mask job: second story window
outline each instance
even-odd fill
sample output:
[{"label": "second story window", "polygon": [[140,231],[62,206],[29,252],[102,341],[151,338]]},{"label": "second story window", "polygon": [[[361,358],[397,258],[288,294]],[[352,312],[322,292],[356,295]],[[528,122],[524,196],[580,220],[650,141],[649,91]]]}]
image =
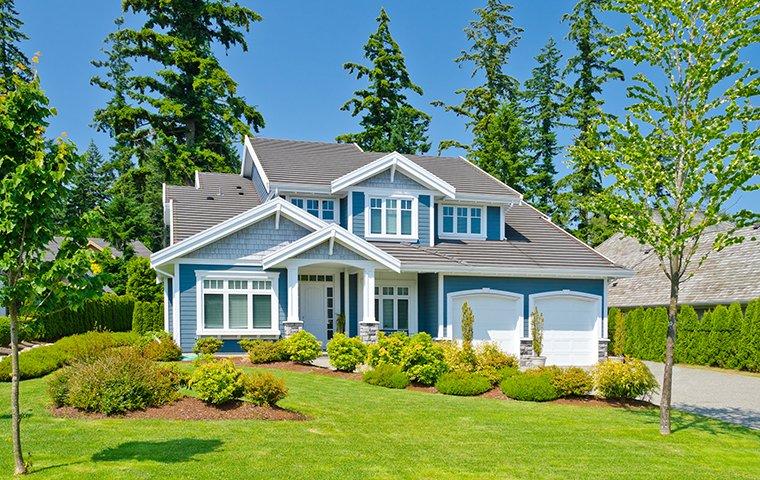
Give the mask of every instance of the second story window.
[{"label": "second story window", "polygon": [[402,198],[392,198],[370,197],[368,205],[367,236],[402,238],[412,238],[415,234],[414,216],[413,211],[414,207],[414,203],[412,199]]},{"label": "second story window", "polygon": [[483,209],[478,207],[443,205],[441,208],[441,234],[455,236],[461,235],[470,236],[483,236],[482,215]]},{"label": "second story window", "polygon": [[313,215],[326,221],[335,221],[336,215],[336,204],[335,200],[329,199],[303,198],[299,197],[293,197],[289,200],[293,204]]}]

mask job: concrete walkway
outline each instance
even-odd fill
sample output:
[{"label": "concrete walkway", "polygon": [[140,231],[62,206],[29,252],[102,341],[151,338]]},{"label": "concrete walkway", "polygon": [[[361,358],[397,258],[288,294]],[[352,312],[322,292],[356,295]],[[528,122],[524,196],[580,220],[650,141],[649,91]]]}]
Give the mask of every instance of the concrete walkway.
[{"label": "concrete walkway", "polygon": [[[673,375],[673,384],[672,403],[675,408],[743,425],[760,430],[760,377],[721,370],[675,365]],[[662,383],[664,364],[655,362],[645,362],[659,382]],[[653,395],[652,402],[659,405],[660,395]]]}]

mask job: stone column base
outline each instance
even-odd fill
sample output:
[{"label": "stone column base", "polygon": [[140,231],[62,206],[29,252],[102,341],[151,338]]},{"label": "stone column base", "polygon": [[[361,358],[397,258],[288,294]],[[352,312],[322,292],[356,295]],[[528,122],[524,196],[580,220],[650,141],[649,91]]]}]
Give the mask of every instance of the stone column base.
[{"label": "stone column base", "polygon": [[599,339],[598,348],[598,355],[599,361],[601,361],[607,359],[608,355],[608,347],[610,340],[608,339]]},{"label": "stone column base", "polygon": [[362,342],[369,344],[376,343],[378,339],[379,326],[379,322],[375,321],[363,321],[359,323],[359,336]]},{"label": "stone column base", "polygon": [[532,344],[532,339],[520,339],[520,357],[529,357],[534,355]]},{"label": "stone column base", "polygon": [[284,327],[284,338],[287,338],[302,330],[303,328],[303,322],[298,320],[288,320],[283,323]]}]

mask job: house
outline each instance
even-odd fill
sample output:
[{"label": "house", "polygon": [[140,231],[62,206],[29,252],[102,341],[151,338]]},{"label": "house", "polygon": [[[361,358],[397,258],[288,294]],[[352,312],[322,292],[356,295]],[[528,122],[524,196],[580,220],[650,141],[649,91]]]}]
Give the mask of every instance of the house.
[{"label": "house", "polygon": [[[690,276],[681,286],[679,294],[679,304],[692,306],[700,313],[716,306],[734,303],[746,304],[760,295],[760,243],[757,239],[760,235],[760,224],[739,229],[734,233],[746,239],[740,244],[729,246],[720,251],[713,251],[700,266],[699,259],[711,249],[716,236],[726,229],[728,225],[721,225],[706,232],[699,242],[694,262],[687,272]],[[597,247],[598,251],[615,262],[636,272],[633,277],[616,279],[609,286],[609,306],[625,309],[640,307],[667,306],[669,302],[670,284],[661,267],[657,256],[650,246],[640,244],[636,239],[615,234]]]},{"label": "house", "polygon": [[245,140],[240,174],[196,173],[194,186],[164,186],[165,220],[170,230],[170,245],[150,256],[165,285],[165,325],[184,351],[190,351],[197,337],[212,336],[225,340],[223,351],[236,351],[239,338],[279,338],[304,328],[324,343],[335,333],[338,314],[345,314],[347,334],[372,342],[379,332],[426,332],[439,339],[460,339],[462,303],[469,302],[475,314],[474,340],[496,342],[503,350],[518,355],[531,353],[529,314],[536,307],[545,315],[544,351],[549,363],[591,365],[607,352],[606,294],[608,281],[632,275],[552,223],[547,217],[523,201],[520,194],[462,158],[366,152],[356,145],[255,138]]}]

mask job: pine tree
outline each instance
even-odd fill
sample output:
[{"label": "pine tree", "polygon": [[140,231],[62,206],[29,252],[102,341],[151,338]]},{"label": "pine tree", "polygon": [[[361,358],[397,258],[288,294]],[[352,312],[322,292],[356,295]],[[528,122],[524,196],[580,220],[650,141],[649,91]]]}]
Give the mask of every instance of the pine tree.
[{"label": "pine tree", "polygon": [[31,71],[28,57],[18,48],[18,43],[29,38],[20,30],[24,23],[18,17],[18,13],[15,7],[13,0],[0,0],[0,73],[5,77],[10,77],[15,69],[20,65],[22,77],[28,78]]},{"label": "pine tree", "polygon": [[570,188],[569,202],[571,211],[569,220],[575,224],[575,235],[584,241],[593,245],[600,243],[608,237],[610,232],[604,217],[594,215],[585,204],[588,198],[602,190],[600,168],[587,158],[576,153],[580,148],[592,151],[600,150],[605,133],[597,128],[597,124],[606,116],[602,109],[604,102],[601,96],[603,84],[612,79],[623,79],[622,72],[613,65],[613,61],[607,50],[607,38],[612,31],[597,18],[597,13],[601,7],[603,0],[579,0],[571,13],[563,16],[563,20],[569,22],[569,32],[567,38],[575,44],[578,53],[568,60],[566,74],[573,75],[575,80],[568,93],[567,102],[568,115],[571,119],[576,133],[571,151],[573,172],[563,179],[562,185]]},{"label": "pine tree", "polygon": [[108,192],[114,179],[112,170],[106,166],[105,162],[96,145],[91,141],[86,152],[80,156],[79,161],[76,165],[71,177],[69,202],[67,206],[66,213],[69,218],[80,217],[98,207],[104,206],[108,198]]},{"label": "pine tree", "polygon": [[553,217],[556,208],[555,197],[557,192],[554,178],[557,173],[554,160],[560,149],[558,145],[556,132],[562,116],[562,109],[566,94],[566,87],[563,82],[563,76],[559,65],[562,57],[553,38],[550,38],[535,59],[538,64],[532,71],[532,77],[525,82],[524,97],[527,103],[526,110],[529,116],[531,132],[530,136],[532,157],[530,189],[526,192],[528,199],[536,208]]},{"label": "pine tree", "polygon": [[410,91],[419,95],[423,94],[422,88],[413,82],[410,78],[402,51],[392,36],[390,30],[390,19],[384,8],[377,18],[378,28],[369,38],[364,47],[365,58],[370,62],[369,66],[351,62],[345,63],[343,68],[358,79],[367,78],[369,85],[354,92],[354,97],[343,104],[341,110],[350,112],[352,116],[362,115],[360,122],[363,132],[345,134],[337,136],[335,141],[349,143],[354,142],[367,151],[393,151],[410,154],[427,152],[430,147],[427,135],[427,131],[430,121],[430,116],[408,104],[406,92]]}]

